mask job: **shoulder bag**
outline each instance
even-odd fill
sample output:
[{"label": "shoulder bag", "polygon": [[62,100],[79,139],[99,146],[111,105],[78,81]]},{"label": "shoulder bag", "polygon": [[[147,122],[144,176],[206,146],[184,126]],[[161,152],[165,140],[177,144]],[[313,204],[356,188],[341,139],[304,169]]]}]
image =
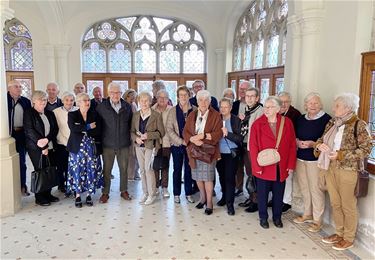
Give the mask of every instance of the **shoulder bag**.
[{"label": "shoulder bag", "polygon": [[[368,172],[365,168],[365,166],[367,162],[367,158],[363,158],[365,159],[360,159],[358,162],[358,168],[357,172],[358,176],[354,194],[357,198],[364,197],[366,197],[368,192],[369,177],[369,173]],[[354,130],[354,135],[356,142],[358,148],[358,124],[359,120],[358,119],[355,123]]]}]

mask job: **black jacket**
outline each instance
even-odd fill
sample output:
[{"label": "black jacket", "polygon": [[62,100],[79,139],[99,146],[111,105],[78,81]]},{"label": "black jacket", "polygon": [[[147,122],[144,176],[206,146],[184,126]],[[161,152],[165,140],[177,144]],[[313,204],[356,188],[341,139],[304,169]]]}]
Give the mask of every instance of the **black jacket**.
[{"label": "black jacket", "polygon": [[57,143],[56,139],[58,132],[58,125],[54,113],[50,111],[46,110],[44,112],[49,122],[50,126],[50,131],[48,135],[45,135],[45,131],[44,124],[38,112],[33,108],[28,108],[24,113],[23,123],[26,139],[26,146],[27,150],[37,151],[41,151],[47,148],[48,144],[45,147],[41,148],[36,145],[39,139],[47,138],[48,140],[53,142],[54,148],[55,148]]},{"label": "black jacket", "polygon": [[121,104],[121,107],[117,115],[116,111],[112,108],[109,97],[105,100],[95,108],[100,117],[102,121],[102,141],[103,147],[108,148],[117,149],[130,146],[130,131],[132,119],[132,109],[131,105],[126,102],[122,99],[120,100]]},{"label": "black jacket", "polygon": [[232,111],[231,109],[231,114],[236,115],[234,116],[238,116],[239,112],[239,109],[241,101],[239,100],[237,100],[233,102]]},{"label": "black jacket", "polygon": [[231,113],[230,123],[231,121],[232,132],[228,132],[227,139],[237,144],[238,148],[241,148],[243,141],[243,137],[241,134],[241,120],[236,116],[232,114]]},{"label": "black jacket", "polygon": [[[85,134],[89,136],[94,138],[96,146],[96,154],[102,154],[101,139],[101,120],[98,115],[97,112],[89,109],[87,113],[87,119],[85,122],[84,120],[80,111],[80,110],[73,111],[68,113],[68,125],[70,129],[70,134],[67,145],[67,149],[69,152],[76,153],[79,151],[81,142]],[[96,128],[87,130],[87,125],[92,123],[96,121]]]},{"label": "black jacket", "polygon": [[[8,91],[7,95],[8,109],[8,119],[9,125],[8,123],[9,128],[9,132],[11,136],[13,133],[13,128],[12,130],[13,122],[13,118],[14,114],[12,114],[13,106],[13,100],[11,96]],[[24,111],[24,113],[27,109],[31,108],[31,103],[29,99],[25,97],[21,96],[17,101],[22,107]]]},{"label": "black jacket", "polygon": [[50,104],[48,100],[47,99],[47,104],[45,109],[51,111],[52,111],[57,108],[63,106],[62,100],[61,99],[57,97],[56,103],[55,103],[52,105]]},{"label": "black jacket", "polygon": [[[90,110],[94,110],[95,111],[98,104],[98,102],[94,99],[96,98],[94,98],[90,100]],[[102,98],[102,103],[105,99],[106,98]]]}]

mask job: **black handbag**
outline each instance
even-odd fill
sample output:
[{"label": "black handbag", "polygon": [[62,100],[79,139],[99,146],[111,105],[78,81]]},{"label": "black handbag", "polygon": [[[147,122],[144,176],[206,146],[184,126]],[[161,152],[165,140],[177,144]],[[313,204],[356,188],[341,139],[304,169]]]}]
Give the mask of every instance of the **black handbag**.
[{"label": "black handbag", "polygon": [[232,148],[229,146],[229,142],[228,144],[227,138],[224,137],[225,140],[227,145],[231,152],[231,156],[233,159],[237,157],[238,151],[238,149],[236,148]]},{"label": "black handbag", "polygon": [[156,171],[160,171],[168,168],[169,166],[169,158],[165,156],[163,156],[162,149],[161,147],[154,158],[152,168]]},{"label": "black handbag", "polygon": [[58,185],[59,183],[59,178],[57,173],[56,166],[51,166],[47,155],[46,160],[47,164],[44,168],[43,165],[43,155],[41,155],[39,163],[39,170],[34,170],[31,174],[31,185],[30,190],[34,193],[38,193],[46,191]]}]

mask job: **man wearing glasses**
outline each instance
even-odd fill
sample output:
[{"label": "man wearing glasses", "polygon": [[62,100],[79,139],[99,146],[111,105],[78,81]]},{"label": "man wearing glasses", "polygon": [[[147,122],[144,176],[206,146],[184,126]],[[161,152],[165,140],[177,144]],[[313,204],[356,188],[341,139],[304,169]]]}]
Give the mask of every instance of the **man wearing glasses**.
[{"label": "man wearing glasses", "polygon": [[128,174],[127,170],[128,166],[129,148],[130,144],[130,131],[132,116],[133,115],[131,106],[121,98],[122,94],[120,85],[112,81],[108,86],[109,97],[98,104],[96,110],[101,118],[103,130],[102,135],[103,155],[103,163],[104,187],[99,202],[102,203],[108,203],[111,181],[111,173],[113,168],[114,158],[116,157],[120,172],[120,196],[125,200],[131,200],[131,197],[128,192]]},{"label": "man wearing glasses", "polygon": [[[194,93],[194,97],[191,97],[189,101],[191,105],[198,107],[197,99],[196,96],[199,91],[205,89],[205,83],[201,80],[195,80],[192,85],[192,88]],[[211,104],[210,104],[212,108],[213,108],[217,111],[219,111],[218,102],[216,98],[212,96],[211,97]]]}]

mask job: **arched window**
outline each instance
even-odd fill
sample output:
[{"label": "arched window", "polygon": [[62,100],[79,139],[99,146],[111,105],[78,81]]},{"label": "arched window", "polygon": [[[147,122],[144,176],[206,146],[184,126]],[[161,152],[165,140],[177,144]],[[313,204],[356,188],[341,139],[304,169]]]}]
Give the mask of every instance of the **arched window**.
[{"label": "arched window", "polygon": [[21,22],[18,19],[14,18],[5,22],[4,35],[3,33],[5,64],[6,70],[7,82],[15,79],[20,81],[23,88],[22,95],[30,98],[33,88],[33,61],[32,42],[31,35],[27,27]]},{"label": "arched window", "polygon": [[82,44],[82,65],[83,77],[89,91],[96,85],[105,86],[111,81],[117,80],[121,83],[124,89],[131,87],[140,90],[151,90],[151,82],[156,79],[162,79],[166,81],[171,98],[175,100],[175,91],[178,85],[191,83],[193,79],[201,79],[206,80],[206,51],[205,42],[201,33],[194,25],[174,18],[165,18],[148,15],[139,15],[119,18],[114,18],[97,22],[90,27],[84,34]]}]

